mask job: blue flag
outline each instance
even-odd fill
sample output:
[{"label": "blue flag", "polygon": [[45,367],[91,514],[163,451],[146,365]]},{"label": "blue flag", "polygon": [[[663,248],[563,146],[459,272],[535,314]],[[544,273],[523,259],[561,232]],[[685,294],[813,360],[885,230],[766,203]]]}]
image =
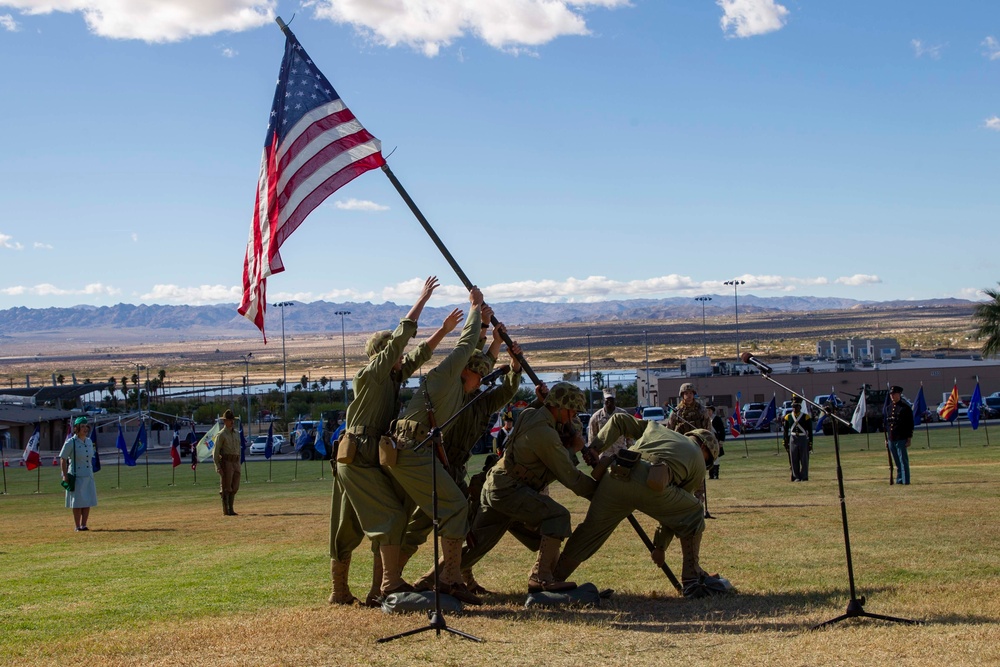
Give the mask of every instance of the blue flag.
[{"label": "blue flag", "polygon": [[240,460],[241,464],[245,463],[246,444],[246,439],[244,435],[243,426],[241,422],[239,433],[240,437]]},{"label": "blue flag", "polygon": [[[331,435],[331,440],[330,438],[331,445],[339,440],[346,426],[346,420],[340,423],[339,425]],[[640,416],[641,419],[641,413]]]},{"label": "blue flag", "polygon": [[130,452],[130,456],[133,461],[131,465],[135,465],[138,460],[147,450],[148,441],[144,422],[142,422]]},{"label": "blue flag", "polygon": [[92,459],[92,471],[95,473],[101,470],[101,464],[97,447],[96,434],[96,426],[91,432],[90,437],[94,450],[94,455]]},{"label": "blue flag", "polygon": [[273,454],[273,421],[269,423],[269,428],[264,453],[265,459],[270,459]]},{"label": "blue flag", "polygon": [[296,424],[295,435],[295,441],[294,446],[297,451],[302,449],[308,441],[308,431],[303,428],[301,422]]},{"label": "blue flag", "polygon": [[923,420],[924,414],[927,410],[927,406],[922,385],[921,385],[915,402],[913,406],[913,412],[914,426],[919,426]]},{"label": "blue flag", "polygon": [[118,428],[117,447],[121,452],[127,466],[135,466],[136,463],[129,450],[122,430],[121,424],[119,423]]},{"label": "blue flag", "polygon": [[317,424],[317,426],[314,446],[316,451],[325,457],[326,455],[326,448],[323,439],[323,421],[321,417]]},{"label": "blue flag", "polygon": [[967,412],[967,415],[973,430],[978,429],[980,418],[981,407],[983,402],[979,383],[977,378],[977,383],[969,404]]},{"label": "blue flag", "polygon": [[[827,416],[825,409],[822,413],[815,426],[814,432],[818,433],[822,431],[822,428]],[[827,403],[835,407],[837,403],[835,388],[831,387],[831,393],[827,399]]]},{"label": "blue flag", "polygon": [[762,430],[769,426],[769,425],[776,417],[776,398],[772,395],[772,399],[765,410],[761,414],[754,426],[755,430]]}]

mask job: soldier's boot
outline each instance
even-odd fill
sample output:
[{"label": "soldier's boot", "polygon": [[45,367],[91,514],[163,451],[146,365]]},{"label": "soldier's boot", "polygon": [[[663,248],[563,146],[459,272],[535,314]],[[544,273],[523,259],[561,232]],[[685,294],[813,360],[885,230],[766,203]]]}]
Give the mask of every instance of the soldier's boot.
[{"label": "soldier's boot", "polygon": [[574,582],[556,581],[553,572],[559,557],[559,552],[562,539],[542,535],[541,539],[538,556],[529,576],[528,585],[528,593],[534,593],[546,591],[553,592],[560,592],[574,589],[578,586]]},{"label": "soldier's boot", "polygon": [[228,498],[228,494],[222,493],[220,491],[220,495],[222,502],[223,514],[227,517],[230,513]]},{"label": "soldier's boot", "polygon": [[350,605],[359,602],[349,589],[348,577],[350,562],[350,558],[343,561],[335,559],[331,559],[331,568],[332,590],[331,594],[328,599],[329,604]]},{"label": "soldier's boot", "polygon": [[[434,569],[431,568],[417,580],[413,582],[414,589],[419,592],[432,591],[434,584]],[[443,567],[443,564],[439,563],[439,567]]]},{"label": "soldier's boot", "polygon": [[233,505],[236,493],[228,494],[228,508],[230,516],[235,516],[239,515],[235,512]]},{"label": "soldier's boot", "polygon": [[461,574],[464,585],[465,584],[469,591],[478,596],[483,596],[494,595],[495,593],[482,586],[475,578],[471,568],[462,570]]},{"label": "soldier's boot", "polygon": [[700,547],[702,539],[702,532],[689,537],[680,538],[680,544],[682,552],[682,566],[681,577],[682,583],[686,584],[690,582],[699,580],[702,575],[707,574],[700,566]]},{"label": "soldier's boot", "polygon": [[381,607],[381,587],[383,576],[383,566],[380,551],[377,549],[373,549],[373,566],[371,587],[366,597],[365,605],[369,607]]},{"label": "soldier's boot", "polygon": [[443,562],[439,570],[438,586],[440,593],[452,596],[464,603],[472,605],[481,605],[483,600],[471,592],[462,580],[461,569],[461,556],[463,541],[458,539],[450,539],[441,537],[441,545],[443,556]]},{"label": "soldier's boot", "polygon": [[567,557],[563,554],[559,558],[553,572],[554,579],[558,582],[565,582],[579,566],[581,562]]},{"label": "soldier's boot", "polygon": [[383,570],[381,588],[381,593],[383,597],[396,592],[413,592],[413,587],[402,579],[402,569],[400,545],[383,545],[379,546]]}]

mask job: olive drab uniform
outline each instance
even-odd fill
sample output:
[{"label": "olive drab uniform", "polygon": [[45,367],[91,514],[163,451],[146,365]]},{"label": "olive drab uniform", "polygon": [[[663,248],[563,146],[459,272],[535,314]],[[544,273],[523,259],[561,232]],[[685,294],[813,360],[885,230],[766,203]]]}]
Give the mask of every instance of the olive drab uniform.
[{"label": "olive drab uniform", "polygon": [[[347,447],[347,440],[353,440],[356,451],[351,462],[337,464],[331,515],[331,558],[346,559],[360,543],[364,533],[377,544],[388,543],[400,544],[406,521],[401,500],[390,479],[379,465],[378,445],[380,438],[388,432],[390,425],[398,410],[400,386],[424,363],[431,358],[432,350],[423,342],[403,358],[406,343],[417,334],[417,322],[403,318],[384,346],[354,378],[355,400],[348,406],[344,435],[337,449]],[[394,371],[393,366],[402,357],[401,371]]]},{"label": "olive drab uniform", "polygon": [[229,515],[235,514],[232,506],[234,497],[240,488],[240,477],[241,473],[240,458],[240,438],[233,428],[225,427],[216,435],[213,456],[215,467],[220,477],[220,495],[223,500],[224,514]]},{"label": "olive drab uniform", "polygon": [[786,415],[783,420],[783,427],[784,447],[789,454],[791,474],[791,481],[808,481],[809,454],[813,445],[813,426],[811,414],[801,409]]},{"label": "olive drab uniform", "polygon": [[629,415],[615,414],[601,430],[591,445],[599,451],[622,436],[636,439],[628,451],[638,453],[638,458],[630,466],[615,464],[602,476],[583,522],[577,526],[565,545],[556,570],[557,578],[565,579],[580,564],[597,552],[621,521],[636,509],[659,522],[653,545],[663,550],[675,535],[683,540],[701,534],[706,526],[701,504],[693,494],[702,486],[707,470],[701,448],[689,438],[654,422],[640,421]]},{"label": "olive drab uniform", "polygon": [[700,401],[696,399],[690,404],[680,401],[671,413],[667,420],[666,427],[683,435],[694,429],[711,429],[711,421],[707,411]]},{"label": "olive drab uniform", "polygon": [[[483,392],[479,388],[467,396],[466,404],[476,401],[442,432],[443,441],[448,464],[446,471],[467,498],[468,488],[466,482],[468,461],[471,455],[471,451],[489,425],[491,416],[509,402],[517,392],[521,383],[521,372],[512,370],[504,376],[503,383],[483,398],[476,399]],[[431,517],[417,508],[411,516],[404,540],[403,552],[412,554],[425,542],[433,527]],[[471,514],[467,520],[471,523],[473,518]]]},{"label": "olive drab uniform", "polygon": [[518,522],[532,527],[537,526],[541,536],[562,540],[571,534],[570,512],[549,496],[541,493],[552,481],[558,481],[579,496],[590,499],[596,487],[596,482],[578,470],[575,458],[564,446],[551,411],[536,401],[521,413],[508,440],[504,457],[489,471],[481,496],[481,508],[473,523],[471,546],[463,550],[462,569],[471,568],[497,544],[507,530]]}]

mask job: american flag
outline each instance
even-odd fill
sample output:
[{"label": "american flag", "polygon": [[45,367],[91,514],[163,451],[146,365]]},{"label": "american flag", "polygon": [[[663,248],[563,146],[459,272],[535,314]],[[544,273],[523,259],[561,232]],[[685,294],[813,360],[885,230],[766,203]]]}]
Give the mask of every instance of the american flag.
[{"label": "american flag", "polygon": [[308,215],[330,195],[362,173],[385,165],[380,142],[365,129],[344,104],[333,87],[316,66],[291,32],[286,29],[286,44],[265,139],[253,218],[246,251],[243,273],[243,296],[238,312],[250,320],[264,333],[264,316],[266,308],[266,278],[285,270],[279,252],[281,245],[298,227]]}]

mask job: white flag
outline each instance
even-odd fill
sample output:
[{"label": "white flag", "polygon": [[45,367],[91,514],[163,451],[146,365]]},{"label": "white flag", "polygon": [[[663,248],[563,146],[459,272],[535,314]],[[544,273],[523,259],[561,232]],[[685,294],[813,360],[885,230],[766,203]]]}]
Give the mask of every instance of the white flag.
[{"label": "white flag", "polygon": [[197,457],[198,461],[204,461],[213,457],[215,445],[215,437],[222,429],[222,425],[221,421],[217,421],[215,425],[206,433],[198,443],[196,447]]},{"label": "white flag", "polygon": [[866,411],[866,394],[864,389],[862,389],[858,404],[854,412],[851,422],[852,426],[858,433],[862,433],[862,424]]}]

